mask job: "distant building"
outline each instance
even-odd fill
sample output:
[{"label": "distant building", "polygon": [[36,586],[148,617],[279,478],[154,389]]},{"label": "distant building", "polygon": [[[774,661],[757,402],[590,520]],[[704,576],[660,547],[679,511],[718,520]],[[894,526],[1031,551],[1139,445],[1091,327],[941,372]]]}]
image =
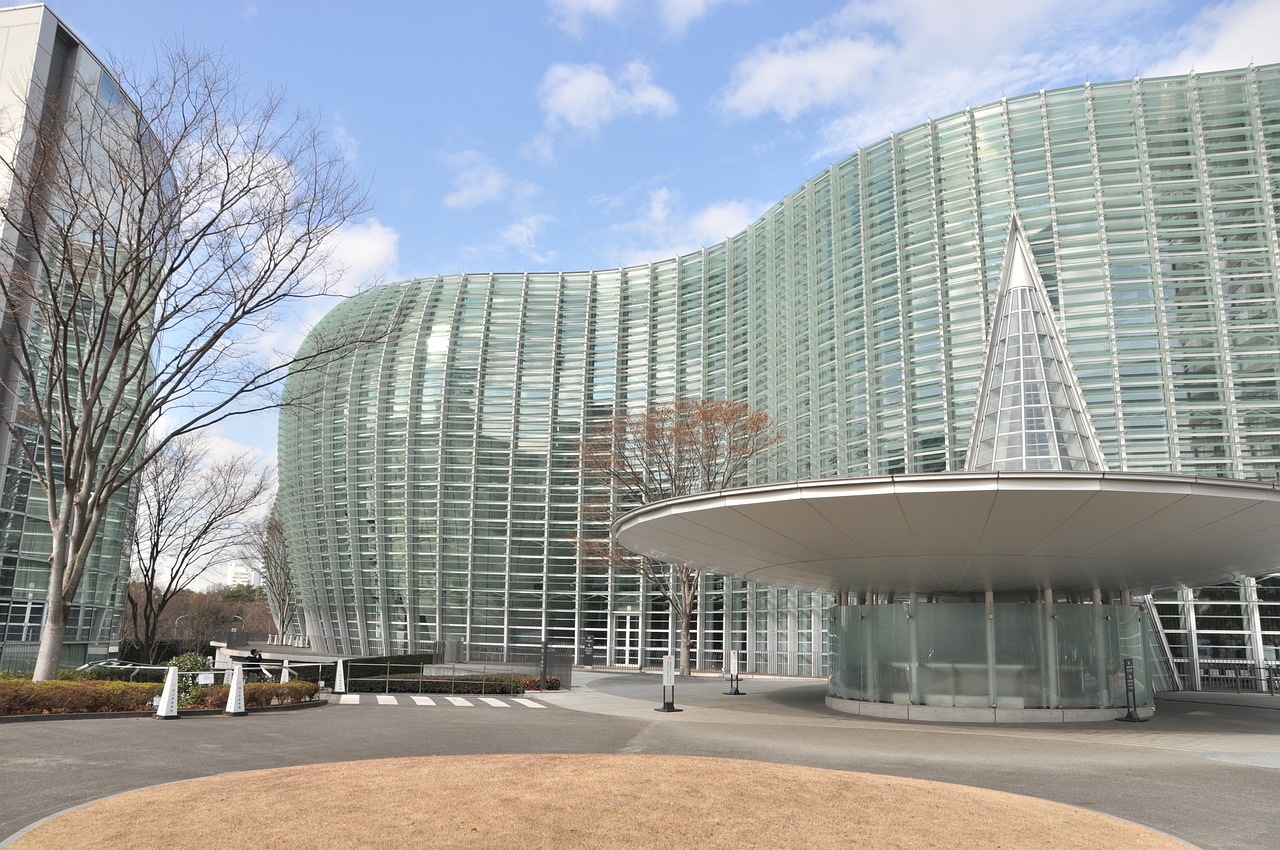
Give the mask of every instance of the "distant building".
[{"label": "distant building", "polygon": [[[581,512],[589,487],[578,470],[578,440],[619,411],[636,411],[683,396],[729,397],[767,410],[787,435],[779,456],[749,470],[748,485],[1001,469],[1005,458],[1031,469],[1043,453],[1080,460],[1088,474],[1166,474],[1276,485],[1280,473],[1280,65],[1205,74],[1089,85],[1010,98],[934,120],[872,144],[815,175],[741,233],[696,253],[639,266],[598,271],[450,275],[381,286],[339,305],[312,335],[387,332],[342,362],[291,376],[287,391],[310,402],[286,411],[280,428],[281,504],[308,631],[314,645],[351,653],[417,650],[448,639],[483,645],[594,642],[600,659],[619,664],[652,663],[670,647],[672,626],[662,603],[633,576],[596,573],[579,563],[576,540],[607,532]],[[1040,602],[1127,602],[1152,590],[1170,665],[1194,683],[1204,659],[1266,662],[1280,639],[1280,579],[1223,562],[1203,588],[1180,587],[1178,575],[1119,584],[1106,574],[1039,589]],[[815,675],[832,670],[831,619],[848,616],[849,593],[795,589],[833,585],[796,570],[787,589],[714,574],[706,577],[694,635],[696,666],[710,669],[731,649],[744,650],[748,671]],[[1053,428],[1033,425],[1043,405],[1013,401],[1022,378],[1003,370],[984,415],[979,407],[1000,283],[1015,218],[1074,381]],[[876,603],[924,604],[887,579],[874,590]],[[1021,369],[1019,351],[1005,351],[1000,362]],[[750,560],[729,571],[753,577]],[[992,429],[974,441],[978,421]]]},{"label": "distant building", "polygon": [[226,584],[232,586],[245,586],[260,587],[262,583],[261,574],[243,561],[235,561],[229,563],[225,566]]}]

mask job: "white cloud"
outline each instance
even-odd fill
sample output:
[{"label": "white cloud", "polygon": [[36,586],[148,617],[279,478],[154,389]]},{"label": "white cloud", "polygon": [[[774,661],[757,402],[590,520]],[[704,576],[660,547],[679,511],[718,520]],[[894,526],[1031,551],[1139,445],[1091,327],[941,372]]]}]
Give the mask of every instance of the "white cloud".
[{"label": "white cloud", "polygon": [[723,102],[726,110],[747,117],[755,117],[767,111],[775,112],[785,120],[790,121],[813,108],[840,103],[866,90],[876,66],[891,59],[891,52],[885,47],[866,39],[842,38],[820,43],[811,43],[803,39],[756,51],[741,62],[734,73],[734,81]]},{"label": "white cloud", "polygon": [[551,221],[551,217],[544,214],[533,214],[516,221],[502,230],[500,236],[501,244],[518,252],[522,257],[537,263],[544,264],[551,261],[552,255],[539,252],[537,244],[537,236],[544,226]]},{"label": "white cloud", "polygon": [[583,38],[588,23],[593,19],[613,24],[622,23],[625,14],[631,13],[628,24],[638,15],[647,16],[653,6],[657,7],[657,16],[668,37],[678,39],[685,35],[692,23],[706,16],[714,7],[729,1],[727,0],[633,0],[547,0],[553,23],[565,32],[577,39]]},{"label": "white cloud", "polygon": [[659,12],[668,35],[673,38],[679,38],[683,36],[693,22],[705,16],[716,6],[721,4],[727,0],[658,0]]},{"label": "white cloud", "polygon": [[555,164],[554,138],[550,133],[540,132],[522,146],[521,151],[522,155],[540,165],[549,167]]},{"label": "white cloud", "polygon": [[621,266],[632,265],[679,256],[719,242],[743,230],[767,209],[767,203],[749,200],[729,200],[714,202],[690,213],[684,213],[678,192],[668,187],[659,187],[650,191],[645,203],[632,221],[614,227],[613,231],[620,239],[613,249]]},{"label": "white cloud", "polygon": [[445,161],[454,168],[453,190],[443,198],[444,205],[451,208],[471,208],[502,198],[509,184],[508,176],[483,154],[475,151],[466,151],[446,156]]},{"label": "white cloud", "polygon": [[925,120],[1008,96],[1080,82],[1186,72],[1192,63],[1200,70],[1274,61],[1280,52],[1272,35],[1280,29],[1280,4],[1272,0],[1232,0],[1203,9],[1181,31],[1170,32],[1166,5],[1155,0],[995,0],[961,3],[950,0],[853,0],[832,15],[752,50],[735,66],[719,104],[727,114],[742,118],[774,116],[788,123],[815,117],[822,144],[814,159],[834,157]]},{"label": "white cloud", "polygon": [[343,270],[335,288],[338,294],[349,295],[362,291],[394,274],[398,264],[398,232],[393,228],[383,225],[376,217],[347,224],[336,233],[331,249],[333,261]]},{"label": "white cloud", "polygon": [[606,20],[615,20],[625,6],[623,0],[548,0],[553,22],[568,34],[576,38],[581,38],[584,33],[586,19],[595,17]]},{"label": "white cloud", "polygon": [[542,251],[538,244],[538,238],[548,224],[554,220],[552,216],[544,213],[530,213],[521,216],[504,227],[488,241],[466,246],[462,249],[468,263],[475,262],[486,268],[505,266],[520,262],[542,266],[550,266],[555,260],[555,253]]},{"label": "white cloud", "polygon": [[651,81],[651,69],[643,63],[633,61],[615,78],[611,78],[600,66],[557,63],[548,68],[539,87],[539,100],[550,128],[566,126],[592,135],[606,124],[623,115],[653,114],[659,117],[669,117],[677,111],[676,99],[667,91]]},{"label": "white cloud", "polygon": [[354,162],[358,158],[359,148],[359,142],[347,129],[340,115],[337,115],[331,131],[331,135],[335,146],[347,162]]},{"label": "white cloud", "polygon": [[1224,2],[1203,9],[1178,33],[1186,45],[1177,55],[1153,67],[1147,73],[1154,76],[1184,74],[1190,71],[1205,72],[1239,67],[1251,63],[1260,65],[1280,61],[1280,4],[1272,0],[1237,0],[1233,2]]}]

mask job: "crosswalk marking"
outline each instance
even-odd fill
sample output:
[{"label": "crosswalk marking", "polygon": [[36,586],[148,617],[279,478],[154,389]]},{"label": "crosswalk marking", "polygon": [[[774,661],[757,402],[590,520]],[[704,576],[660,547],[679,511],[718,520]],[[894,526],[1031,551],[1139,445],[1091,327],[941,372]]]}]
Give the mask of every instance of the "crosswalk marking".
[{"label": "crosswalk marking", "polygon": [[503,697],[494,697],[475,695],[467,697],[460,696],[438,695],[433,696],[410,694],[334,694],[336,705],[365,705],[417,707],[437,707],[444,705],[459,707],[471,707],[484,706],[498,708],[522,707],[527,708],[543,708],[547,706],[531,699],[511,696]]}]

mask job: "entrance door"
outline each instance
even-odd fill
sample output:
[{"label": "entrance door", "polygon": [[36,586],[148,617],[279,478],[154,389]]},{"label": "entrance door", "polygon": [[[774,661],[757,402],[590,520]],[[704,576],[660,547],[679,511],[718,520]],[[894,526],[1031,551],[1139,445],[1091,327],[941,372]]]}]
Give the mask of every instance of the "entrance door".
[{"label": "entrance door", "polygon": [[614,617],[614,666],[631,666],[638,667],[640,662],[640,618],[638,613],[616,613]]}]

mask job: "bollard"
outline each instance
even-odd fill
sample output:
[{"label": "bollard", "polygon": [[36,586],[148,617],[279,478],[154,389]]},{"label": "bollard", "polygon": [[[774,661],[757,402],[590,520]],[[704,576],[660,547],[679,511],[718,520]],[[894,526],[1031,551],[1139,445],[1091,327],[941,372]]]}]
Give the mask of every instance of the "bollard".
[{"label": "bollard", "polygon": [[155,717],[159,719],[175,719],[179,718],[178,709],[178,670],[175,665],[168,668],[165,682]]},{"label": "bollard", "polygon": [[336,671],[334,687],[332,692],[335,694],[341,694],[346,693],[346,688],[344,670],[342,659],[336,662]]},{"label": "bollard", "polygon": [[244,672],[242,664],[236,664],[233,670],[227,704],[223,714],[227,716],[243,716],[247,714],[245,706],[244,685]]}]

